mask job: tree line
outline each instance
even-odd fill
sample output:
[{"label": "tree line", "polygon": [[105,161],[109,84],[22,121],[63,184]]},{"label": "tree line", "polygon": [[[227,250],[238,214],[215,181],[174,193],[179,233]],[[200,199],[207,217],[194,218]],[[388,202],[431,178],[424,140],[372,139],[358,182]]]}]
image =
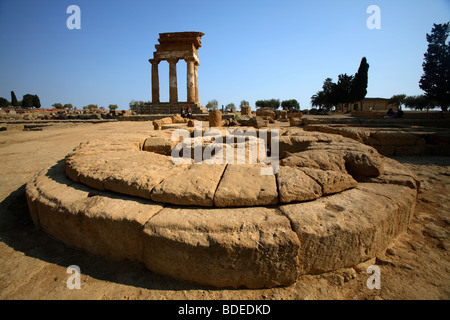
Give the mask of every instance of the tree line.
[{"label": "tree line", "polygon": [[[412,96],[408,96],[404,94],[398,94],[391,97],[389,103],[394,105],[401,109],[403,106],[410,109],[421,110],[428,110],[436,107],[440,107],[442,111],[447,111],[450,104],[450,44],[447,40],[450,33],[450,22],[440,24],[434,24],[430,34],[425,35],[428,43],[427,51],[424,55],[423,68],[423,74],[419,81],[419,88],[425,92],[425,94]],[[333,83],[331,78],[325,79],[321,91],[319,91],[311,97],[311,105],[319,107],[329,109],[333,106],[344,105],[348,108],[349,104],[359,101],[361,101],[361,110],[363,110],[363,100],[367,93],[368,73],[369,66],[365,57],[363,57],[358,71],[353,77],[346,74],[339,74],[337,83]]]},{"label": "tree line", "polygon": [[[427,51],[424,55],[424,61],[422,65],[424,72],[419,82],[419,86],[425,93],[424,97],[418,97],[415,103],[419,106],[423,106],[427,100],[426,106],[431,105],[440,106],[442,111],[447,111],[450,104],[450,44],[447,40],[450,32],[450,22],[442,24],[434,24],[431,33],[426,35],[428,46]],[[406,104],[411,103],[408,98],[406,101],[402,101]]]},{"label": "tree line", "polygon": [[[52,106],[53,108],[58,109],[65,109],[70,110],[74,109],[74,107],[71,103],[67,104],[55,103]],[[106,110],[106,108],[104,107],[98,107],[98,105],[96,104],[90,104],[86,106],[83,106],[82,109],[84,110],[88,110],[92,112],[92,111],[101,110]],[[118,107],[118,105],[112,105],[111,103],[108,107],[109,110],[112,111],[116,110]]]},{"label": "tree line", "polygon": [[439,106],[442,111],[447,111],[450,104],[450,45],[447,40],[450,32],[450,22],[442,24],[434,24],[430,34],[426,35],[428,46],[427,51],[424,55],[424,61],[422,65],[424,72],[419,81],[419,87],[426,93],[421,95],[410,96],[403,94],[398,94],[394,95],[390,98],[388,103],[393,105],[400,109],[403,107],[422,111],[432,109]]},{"label": "tree line", "polygon": [[[294,99],[280,101],[279,99],[269,99],[265,100],[257,100],[254,105],[259,108],[271,108],[275,110],[281,106],[284,110],[296,109],[300,109],[300,105],[298,101]],[[218,100],[215,99],[208,101],[205,107],[208,110],[217,110],[219,105]],[[234,103],[228,103],[224,108],[225,111],[231,111],[236,109],[236,108]],[[249,102],[245,100],[241,100],[240,107],[249,106]]]},{"label": "tree line", "polygon": [[14,92],[15,91],[11,91],[11,102],[6,99],[2,97],[0,97],[0,106],[1,108],[5,108],[9,106],[27,108],[39,108],[41,107],[41,103],[39,98],[38,95],[29,94],[25,94],[22,99],[23,100],[18,100]]},{"label": "tree line", "polygon": [[[15,91],[11,91],[11,102],[0,96],[0,108],[6,108],[11,106],[15,107],[28,108],[41,108],[41,103],[38,95],[29,94],[25,94],[22,99],[23,100],[18,100],[14,92]],[[56,109],[65,109],[70,110],[74,109],[74,105],[70,104],[55,103],[51,106]],[[88,110],[92,111],[99,110],[105,110],[105,107],[99,107],[95,104],[90,104],[83,107],[83,110]],[[118,109],[118,105],[109,104],[108,109],[112,111]]]},{"label": "tree line", "polygon": [[361,101],[361,109],[362,107],[362,102],[367,93],[368,77],[369,63],[368,65],[366,57],[362,57],[358,70],[355,75],[341,74],[338,77],[338,82],[334,84],[332,78],[326,78],[323,83],[322,90],[319,91],[311,97],[311,105],[330,110],[332,106],[342,105],[346,106],[348,112],[349,104]]},{"label": "tree line", "polygon": [[394,95],[389,99],[388,104],[396,106],[400,111],[404,107],[409,109],[420,110],[420,111],[434,109],[439,104],[435,101],[430,99],[425,95],[420,95],[408,96],[404,94],[398,94]]}]

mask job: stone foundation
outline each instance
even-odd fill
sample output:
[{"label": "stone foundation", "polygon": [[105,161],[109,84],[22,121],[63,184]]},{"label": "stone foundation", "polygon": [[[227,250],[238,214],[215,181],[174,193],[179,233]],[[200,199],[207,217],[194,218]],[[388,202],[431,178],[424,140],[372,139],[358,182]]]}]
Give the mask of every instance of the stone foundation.
[{"label": "stone foundation", "polygon": [[[174,164],[169,154],[175,143],[171,139],[171,130],[155,131],[150,137],[140,136],[124,139],[97,140],[81,144],[61,162],[37,175],[26,187],[26,195],[31,217],[36,225],[68,245],[96,254],[114,258],[141,261],[152,271],[180,279],[218,287],[268,288],[293,284],[301,274],[315,274],[353,266],[372,258],[387,248],[398,235],[406,231],[412,216],[419,186],[413,174],[398,162],[381,156],[372,148],[340,136],[314,132],[303,132],[291,127],[279,135],[280,167],[276,175],[261,175],[262,164],[205,164]],[[247,141],[244,150],[249,150],[251,142]],[[209,143],[201,143],[206,151]]]},{"label": "stone foundation", "polygon": [[173,103],[169,102],[167,103],[147,103],[143,106],[139,112],[142,114],[181,114],[181,110],[182,108],[186,109],[189,105],[193,114],[206,114],[209,112],[198,103],[180,102]]}]

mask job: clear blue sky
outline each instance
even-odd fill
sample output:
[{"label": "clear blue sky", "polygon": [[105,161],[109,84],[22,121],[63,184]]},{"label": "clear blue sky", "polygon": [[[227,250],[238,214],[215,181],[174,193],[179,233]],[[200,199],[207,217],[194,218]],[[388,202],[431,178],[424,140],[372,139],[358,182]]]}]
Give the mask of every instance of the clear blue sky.
[{"label": "clear blue sky", "polygon": [[[152,55],[160,32],[200,31],[205,33],[199,53],[199,93],[201,105],[206,105],[209,100],[217,99],[220,106],[233,102],[237,107],[244,98],[254,107],[254,101],[261,99],[298,99],[302,109],[310,107],[310,97],[321,89],[324,78],[331,77],[335,82],[340,73],[355,74],[364,55],[370,65],[367,97],[388,97],[402,92],[409,95],[422,94],[418,84],[422,71],[423,55],[427,50],[426,33],[430,33],[433,23],[443,23],[450,20],[450,0],[320,0],[316,1],[254,0],[221,1],[215,0],[166,1],[140,0],[116,1],[84,0],[0,0],[0,96],[10,100],[10,91],[14,90],[19,101],[27,93],[38,94],[43,107],[50,107],[54,102],[71,103],[79,108],[91,103],[106,107],[110,104],[118,104],[120,109],[127,109],[131,100],[151,100],[151,66],[148,60]],[[72,4],[81,7],[81,30],[70,30],[66,27],[67,7]],[[370,5],[377,5],[381,11],[381,29],[368,30],[366,22],[371,15],[365,12]],[[162,62],[160,66],[160,79],[161,101],[169,101],[168,63]],[[182,60],[177,64],[179,101],[186,100],[186,64]]]}]

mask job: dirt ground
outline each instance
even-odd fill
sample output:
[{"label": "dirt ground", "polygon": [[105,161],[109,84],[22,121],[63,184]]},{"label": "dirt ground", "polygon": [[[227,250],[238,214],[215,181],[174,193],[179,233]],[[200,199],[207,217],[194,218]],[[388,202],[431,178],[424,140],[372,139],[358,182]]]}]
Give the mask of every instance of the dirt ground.
[{"label": "dirt ground", "polygon": [[[446,300],[450,298],[450,157],[410,157],[396,158],[415,172],[422,183],[414,216],[408,232],[399,237],[385,252],[374,260],[356,267],[314,276],[301,276],[293,286],[259,290],[237,289],[218,289],[176,280],[150,272],[143,264],[129,261],[118,261],[88,254],[66,246],[34,227],[29,215],[24,193],[24,186],[38,172],[56,163],[81,142],[95,138],[140,133],[144,134],[154,129],[151,122],[113,122],[96,124],[58,124],[47,127],[40,131],[5,131],[0,133],[0,299],[149,299],[153,300],[218,299],[274,299],[278,300],[323,299],[399,299],[403,300],[418,299]],[[81,273],[81,289],[70,290],[66,284],[69,276],[67,269],[70,265],[79,265]],[[369,289],[366,284],[368,278],[367,267],[372,264],[379,266],[381,289]]]}]

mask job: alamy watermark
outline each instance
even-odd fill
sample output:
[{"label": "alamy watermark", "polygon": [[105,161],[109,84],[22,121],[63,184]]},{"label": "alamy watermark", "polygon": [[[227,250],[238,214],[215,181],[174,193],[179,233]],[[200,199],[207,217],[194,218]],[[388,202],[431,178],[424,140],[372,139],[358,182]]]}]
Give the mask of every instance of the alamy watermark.
[{"label": "alamy watermark", "polygon": [[[195,165],[203,163],[210,164],[264,164],[267,166],[261,166],[261,175],[272,175],[278,173],[279,159],[279,129],[259,129],[258,133],[253,127],[246,130],[240,129],[226,129],[225,137],[220,130],[213,128],[208,130],[203,133],[201,121],[194,126],[193,138],[187,129],[177,129],[172,133],[171,140],[179,142],[172,150],[171,155],[173,164],[191,164],[193,159]],[[270,155],[268,155],[268,150],[270,150]]]},{"label": "alamy watermark", "polygon": [[69,5],[71,6],[67,7],[66,13],[71,15],[67,18],[66,23],[67,28],[70,30],[77,29],[81,29],[81,10],[79,6],[75,5]]},{"label": "alamy watermark", "polygon": [[81,289],[81,271],[79,266],[75,265],[71,265],[67,268],[66,272],[72,275],[67,279],[66,284],[67,288],[72,290],[75,289]]},{"label": "alamy watermark", "polygon": [[366,12],[367,14],[371,14],[368,18],[366,22],[366,24],[367,28],[371,30],[376,29],[381,29],[381,10],[379,6],[375,5],[371,5],[367,8]]},{"label": "alamy watermark", "polygon": [[366,282],[366,284],[367,288],[371,290],[376,289],[381,289],[381,271],[379,267],[375,265],[369,265],[367,269],[367,274],[371,274],[368,278]]}]

